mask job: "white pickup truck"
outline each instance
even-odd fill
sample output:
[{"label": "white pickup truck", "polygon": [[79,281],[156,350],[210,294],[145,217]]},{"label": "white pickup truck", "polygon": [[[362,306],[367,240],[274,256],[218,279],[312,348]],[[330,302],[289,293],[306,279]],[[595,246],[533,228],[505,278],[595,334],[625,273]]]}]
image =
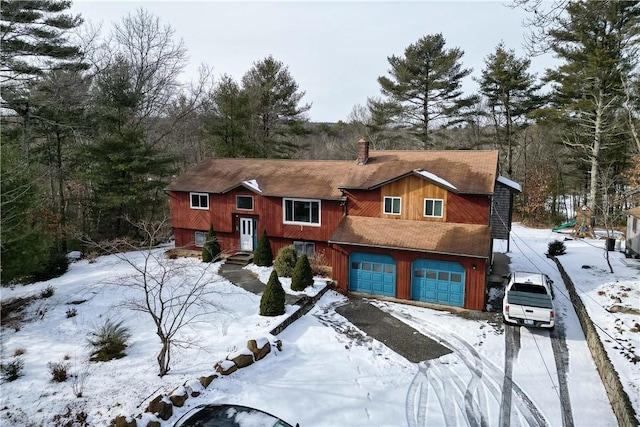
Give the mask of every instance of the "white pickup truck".
[{"label": "white pickup truck", "polygon": [[510,324],[539,327],[553,329],[555,324],[555,312],[553,302],[553,296],[552,281],[546,274],[523,272],[512,272],[507,279],[503,301],[503,316],[505,324]]}]

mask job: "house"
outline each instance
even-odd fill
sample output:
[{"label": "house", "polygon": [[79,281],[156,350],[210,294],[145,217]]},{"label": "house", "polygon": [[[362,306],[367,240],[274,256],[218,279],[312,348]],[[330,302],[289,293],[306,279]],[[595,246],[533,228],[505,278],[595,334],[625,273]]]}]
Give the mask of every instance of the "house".
[{"label": "house", "polygon": [[625,249],[628,256],[636,258],[640,256],[640,207],[630,209],[627,213],[627,221],[626,240]]},{"label": "house", "polygon": [[332,277],[342,290],[482,310],[485,305],[485,290],[491,262],[493,238],[509,239],[513,193],[521,191],[518,184],[498,175],[498,151],[370,151],[368,141],[360,140],[356,161],[323,161],[260,159],[208,159],[185,172],[169,185],[171,221],[177,247],[202,248],[209,226],[213,224],[222,249],[226,251],[252,251],[257,245],[257,239],[264,229],[269,236],[274,254],[282,247],[293,244],[299,253],[322,257],[332,270]]}]

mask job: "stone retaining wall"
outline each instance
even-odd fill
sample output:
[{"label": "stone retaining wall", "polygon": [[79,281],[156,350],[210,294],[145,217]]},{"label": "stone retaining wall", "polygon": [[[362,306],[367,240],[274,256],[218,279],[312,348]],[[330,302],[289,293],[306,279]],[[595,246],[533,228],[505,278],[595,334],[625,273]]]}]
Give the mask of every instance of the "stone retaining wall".
[{"label": "stone retaining wall", "polygon": [[570,299],[578,316],[579,320],[589,348],[604,386],[615,415],[618,421],[619,426],[640,426],[635,411],[627,394],[624,390],[619,377],[614,367],[609,358],[596,329],[583,303],[575,289],[575,286],[558,259],[553,256],[549,256],[556,264],[570,295]]}]

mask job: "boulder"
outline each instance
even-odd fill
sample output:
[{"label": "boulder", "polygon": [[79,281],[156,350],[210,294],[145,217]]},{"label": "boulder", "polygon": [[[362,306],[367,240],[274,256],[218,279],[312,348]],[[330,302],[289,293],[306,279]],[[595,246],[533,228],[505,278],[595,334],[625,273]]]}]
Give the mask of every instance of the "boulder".
[{"label": "boulder", "polygon": [[[211,383],[214,379],[218,377],[219,376],[214,374],[206,377],[204,376],[200,377],[199,380],[200,384],[206,389]],[[196,389],[192,387],[194,390]]]},{"label": "boulder", "polygon": [[146,425],[146,427],[161,427],[161,423],[159,421],[151,420],[153,421],[149,421]]},{"label": "boulder", "polygon": [[248,340],[247,345],[248,349],[252,352],[255,360],[256,361],[263,359],[266,355],[270,353],[271,345],[267,339],[263,338],[259,340]]},{"label": "boulder", "polygon": [[230,360],[235,364],[238,369],[243,368],[250,365],[254,363],[254,358],[253,354],[238,354]]},{"label": "boulder", "polygon": [[[196,397],[200,395],[201,393],[205,388],[201,381],[202,380],[189,380],[185,382],[184,386],[187,390],[190,396],[192,397]],[[212,377],[209,383],[209,385],[212,380],[214,379]],[[200,378],[204,378],[206,377],[202,377]]]},{"label": "boulder", "polygon": [[151,401],[148,406],[146,412],[150,412],[155,414],[161,419],[167,421],[173,414],[173,406],[171,402],[166,395],[159,395]]},{"label": "boulder", "polygon": [[225,360],[215,364],[214,369],[219,373],[226,376],[231,374],[237,370],[238,368],[233,361],[227,360]]},{"label": "boulder", "polygon": [[189,392],[185,386],[181,386],[174,390],[171,394],[169,398],[172,403],[175,407],[182,407],[189,396]]},{"label": "boulder", "polygon": [[129,417],[124,417],[126,416],[119,415],[112,421],[112,425],[115,427],[137,427],[137,425],[136,420]]}]

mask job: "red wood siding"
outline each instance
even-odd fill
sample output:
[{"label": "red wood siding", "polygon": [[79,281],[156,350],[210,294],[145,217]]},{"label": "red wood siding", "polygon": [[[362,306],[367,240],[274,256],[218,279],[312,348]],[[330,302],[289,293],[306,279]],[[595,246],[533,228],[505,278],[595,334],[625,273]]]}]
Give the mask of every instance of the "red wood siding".
[{"label": "red wood siding", "polygon": [[[254,232],[259,236],[265,228],[269,237],[289,239],[289,245],[294,240],[327,242],[343,216],[344,208],[339,201],[321,200],[320,226],[292,225],[283,223],[283,203],[281,198],[260,196],[244,189],[240,189],[224,194],[211,194],[209,198],[209,210],[190,209],[189,193],[170,193],[171,224],[174,230],[177,247],[193,247],[194,231],[207,231],[212,223],[224,249],[233,250],[239,248],[239,235],[238,228],[241,218],[257,218],[257,226]],[[253,196],[254,204],[254,210],[236,210],[236,195]]]},{"label": "red wood siding", "polygon": [[454,223],[477,224],[489,225],[490,207],[490,198],[486,195],[460,195],[453,193],[449,193],[447,200],[447,222]]},{"label": "red wood siding", "polygon": [[334,245],[332,254],[333,279],[337,281],[339,288],[345,291],[349,290],[349,257],[352,252],[364,252],[385,254],[393,257],[396,262],[396,298],[410,300],[412,264],[416,259],[429,259],[458,262],[465,268],[465,295],[464,308],[478,310],[484,310],[486,286],[486,260],[406,251],[392,251],[374,248],[364,248],[341,246]]},{"label": "red wood siding", "polygon": [[359,190],[353,190],[345,191],[345,195],[348,197],[347,206],[347,215],[352,216],[377,217],[381,217],[382,202],[380,189],[376,189],[371,191]]}]

